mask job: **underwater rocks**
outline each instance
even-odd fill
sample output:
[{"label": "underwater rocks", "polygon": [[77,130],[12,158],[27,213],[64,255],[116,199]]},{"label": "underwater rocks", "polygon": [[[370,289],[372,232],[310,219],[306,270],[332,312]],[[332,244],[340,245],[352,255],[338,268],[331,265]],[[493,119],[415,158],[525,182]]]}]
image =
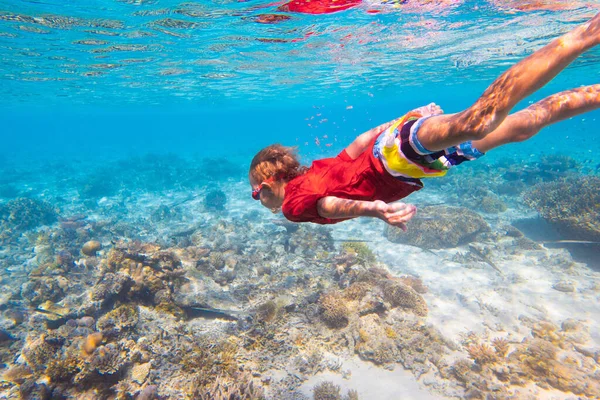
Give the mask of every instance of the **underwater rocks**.
[{"label": "underwater rocks", "polygon": [[451,248],[471,242],[479,234],[490,230],[489,226],[479,214],[462,207],[432,206],[421,208],[416,216],[407,224],[409,230],[405,232],[399,228],[388,225],[385,226],[384,234],[389,241],[429,249]]},{"label": "underwater rocks", "polygon": [[545,220],[550,223],[562,234],[569,239],[575,239],[595,241],[600,241],[600,195],[600,177],[592,176],[581,176],[557,182],[543,183],[536,185],[524,194],[523,198],[526,204],[538,211]]},{"label": "underwater rocks", "polygon": [[227,202],[227,196],[223,191],[219,190],[212,190],[206,194],[204,201],[204,205],[206,210],[217,211],[223,211]]}]

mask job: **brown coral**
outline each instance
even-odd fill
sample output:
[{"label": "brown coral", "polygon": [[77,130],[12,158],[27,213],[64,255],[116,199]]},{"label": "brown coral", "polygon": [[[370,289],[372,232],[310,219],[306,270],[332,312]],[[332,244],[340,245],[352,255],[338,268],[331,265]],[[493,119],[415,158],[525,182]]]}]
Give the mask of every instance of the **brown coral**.
[{"label": "brown coral", "polygon": [[504,338],[496,338],[492,340],[492,344],[495,350],[497,355],[500,357],[504,357],[507,355],[509,346],[508,341]]},{"label": "brown coral", "polygon": [[258,308],[257,313],[258,319],[265,322],[269,322],[273,320],[278,313],[280,308],[275,301],[271,300],[261,304]]},{"label": "brown coral", "polygon": [[423,298],[412,288],[400,282],[392,282],[385,285],[384,292],[385,299],[394,307],[401,307],[411,311],[420,316],[427,316],[428,312],[427,306]]},{"label": "brown coral", "polygon": [[339,385],[336,385],[332,382],[328,381],[324,381],[314,386],[313,391],[313,400],[342,400],[341,389]]},{"label": "brown coral", "polygon": [[86,337],[82,344],[82,349],[83,353],[88,355],[92,354],[101,343],[104,339],[102,333],[98,332],[94,332]]},{"label": "brown coral", "polygon": [[492,364],[497,361],[497,355],[494,350],[489,346],[485,344],[473,344],[466,348],[469,355],[478,365]]},{"label": "brown coral", "polygon": [[365,282],[355,282],[344,290],[343,296],[350,300],[361,300],[371,288],[371,285]]},{"label": "brown coral", "polygon": [[45,372],[50,379],[53,383],[63,382],[67,382],[81,370],[81,362],[78,358],[71,354],[68,354],[64,357],[54,359],[49,362]]},{"label": "brown coral", "polygon": [[472,368],[473,364],[470,360],[463,359],[458,360],[452,365],[451,370],[452,373],[460,382],[465,383],[469,382],[471,380]]},{"label": "brown coral", "polygon": [[325,324],[332,328],[340,328],[345,327],[348,323],[348,319],[349,311],[341,295],[336,292],[331,292],[323,295],[322,294],[319,300],[319,307],[321,314],[321,318]]},{"label": "brown coral", "polygon": [[47,335],[43,335],[38,338],[28,343],[22,351],[22,353],[30,367],[35,370],[43,370],[48,362],[55,354],[59,346],[53,345],[46,341]]},{"label": "brown coral", "polygon": [[131,305],[121,305],[98,319],[97,324],[97,329],[101,331],[104,336],[114,336],[118,335],[122,332],[132,329],[138,323],[139,316],[138,307]]},{"label": "brown coral", "polygon": [[102,246],[100,242],[95,240],[92,240],[87,242],[82,246],[81,251],[84,255],[89,256],[95,256],[98,251],[102,249]]},{"label": "brown coral", "polygon": [[3,380],[14,383],[20,385],[28,379],[33,375],[33,371],[29,367],[25,365],[18,364],[18,365],[13,366],[5,372],[2,376]]},{"label": "brown coral", "polygon": [[404,276],[399,278],[398,277],[398,281],[414,289],[417,293],[422,294],[428,293],[428,289],[421,279],[414,276]]},{"label": "brown coral", "polygon": [[199,400],[227,400],[231,399],[250,400],[260,400],[264,399],[264,390],[261,385],[255,383],[251,376],[246,372],[234,374],[232,381],[223,376],[219,376],[213,381],[211,385],[198,387],[192,397]]}]

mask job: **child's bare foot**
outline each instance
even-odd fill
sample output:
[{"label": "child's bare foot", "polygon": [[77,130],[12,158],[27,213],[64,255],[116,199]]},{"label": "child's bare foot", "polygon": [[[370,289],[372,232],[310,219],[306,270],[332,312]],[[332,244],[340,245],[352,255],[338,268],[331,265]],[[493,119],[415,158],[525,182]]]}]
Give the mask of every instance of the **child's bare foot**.
[{"label": "child's bare foot", "polygon": [[423,117],[428,117],[434,115],[438,115],[443,114],[443,111],[440,106],[434,103],[430,103],[430,104],[415,109],[412,111],[420,113]]},{"label": "child's bare foot", "polygon": [[594,16],[594,17],[584,24],[572,31],[575,35],[575,40],[582,41],[586,43],[587,47],[591,47],[600,44],[600,12]]}]

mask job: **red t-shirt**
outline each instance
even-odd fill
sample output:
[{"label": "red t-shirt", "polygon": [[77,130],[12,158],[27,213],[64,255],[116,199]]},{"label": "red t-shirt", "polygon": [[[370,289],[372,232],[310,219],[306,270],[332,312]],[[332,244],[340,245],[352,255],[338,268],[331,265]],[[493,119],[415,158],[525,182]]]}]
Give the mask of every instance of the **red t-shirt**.
[{"label": "red t-shirt", "polygon": [[294,222],[310,222],[322,224],[334,224],[350,218],[334,219],[324,218],[319,215],[317,205],[318,200],[327,196],[334,196],[339,198],[368,201],[381,200],[387,203],[399,200],[422,188],[422,186],[412,185],[390,175],[384,168],[380,160],[373,155],[373,146],[374,140],[368,148],[356,159],[352,160],[344,149],[336,158],[327,158],[314,161],[306,173],[289,181],[285,189],[285,195],[282,207],[282,212],[287,219]]},{"label": "red t-shirt", "polygon": [[360,4],[362,0],[292,0],[279,7],[279,11],[315,14],[325,14],[339,12],[356,6]]}]

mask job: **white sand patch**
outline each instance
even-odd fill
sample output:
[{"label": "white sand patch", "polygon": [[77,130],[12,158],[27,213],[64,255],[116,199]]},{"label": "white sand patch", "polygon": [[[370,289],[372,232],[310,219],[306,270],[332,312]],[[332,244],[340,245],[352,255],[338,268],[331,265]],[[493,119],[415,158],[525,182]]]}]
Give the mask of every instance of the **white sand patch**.
[{"label": "white sand patch", "polygon": [[349,390],[357,390],[360,399],[395,400],[401,399],[406,400],[431,400],[445,398],[431,395],[425,387],[417,381],[410,371],[406,371],[399,365],[392,371],[386,370],[361,360],[357,356],[343,362],[342,368],[345,378],[341,374],[330,372],[325,372],[314,375],[300,387],[301,392],[310,398],[313,397],[312,388],[323,381],[330,381],[342,388],[341,392],[344,396]]},{"label": "white sand patch", "polygon": [[[571,268],[561,267],[563,260],[570,263],[571,257],[566,249],[545,249],[536,251],[520,250],[510,255],[500,247],[492,252],[494,264],[503,272],[501,274],[485,262],[465,263],[454,262],[450,259],[457,254],[466,253],[470,250],[466,247],[430,251],[411,246],[391,243],[383,235],[384,222],[379,221],[361,222],[357,219],[334,227],[334,237],[338,239],[351,237],[365,239],[370,248],[377,254],[379,260],[387,265],[391,272],[400,275],[408,274],[418,276],[430,290],[424,295],[430,310],[427,320],[451,341],[460,342],[462,336],[471,330],[478,333],[488,332],[493,337],[509,335],[517,341],[530,334],[530,329],[523,325],[522,319],[547,320],[559,325],[568,318],[579,320],[588,326],[592,339],[590,346],[600,347],[600,292],[593,287],[600,282],[600,274],[588,268],[583,264],[577,264]],[[569,282],[575,286],[575,292],[562,292],[552,287],[559,282]]]}]

